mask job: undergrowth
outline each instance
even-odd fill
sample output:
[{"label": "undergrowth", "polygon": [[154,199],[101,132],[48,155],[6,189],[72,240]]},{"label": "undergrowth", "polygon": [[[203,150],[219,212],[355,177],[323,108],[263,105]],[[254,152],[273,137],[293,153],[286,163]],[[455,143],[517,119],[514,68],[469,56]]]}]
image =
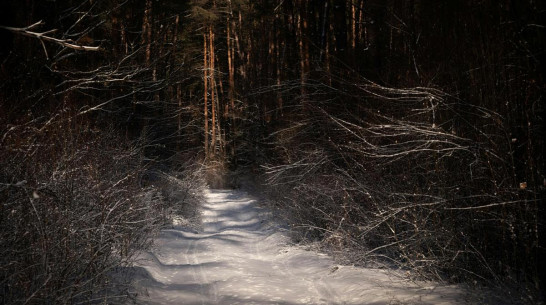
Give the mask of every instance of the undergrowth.
[{"label": "undergrowth", "polygon": [[128,297],[128,278],[120,278],[124,268],[132,264],[137,253],[149,247],[154,234],[175,215],[189,218],[194,216],[204,183],[199,170],[188,166],[180,168],[178,172],[156,174],[153,183],[146,183],[143,178],[150,175],[151,169],[143,161],[142,151],[137,144],[123,139],[113,130],[99,130],[85,125],[76,130],[69,126],[45,127],[36,121],[18,125],[4,125],[0,137],[0,255],[0,304],[78,304],[119,302]]}]

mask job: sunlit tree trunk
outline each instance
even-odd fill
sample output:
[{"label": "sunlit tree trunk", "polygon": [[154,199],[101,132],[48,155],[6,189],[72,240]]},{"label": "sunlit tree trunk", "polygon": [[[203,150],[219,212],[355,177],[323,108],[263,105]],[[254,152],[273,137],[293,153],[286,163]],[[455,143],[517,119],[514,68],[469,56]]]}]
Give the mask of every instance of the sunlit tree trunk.
[{"label": "sunlit tree trunk", "polygon": [[364,23],[365,25],[364,14],[364,0],[360,0],[359,2],[358,19],[358,28],[357,26],[358,32],[358,41],[361,45],[364,44],[365,46],[365,28]]},{"label": "sunlit tree trunk", "polygon": [[[229,106],[231,107],[232,115],[235,107],[234,98],[234,92],[235,82],[234,78],[233,55],[234,52],[231,34],[231,19],[229,16],[226,23],[227,29],[226,28],[227,36],[226,40],[227,44],[227,50],[228,72],[228,92]],[[229,116],[229,107],[226,107],[225,114]]]},{"label": "sunlit tree trunk", "polygon": [[350,23],[350,58],[351,64],[355,65],[356,45],[357,29],[356,24],[357,20],[356,7],[356,0],[350,0],[349,3],[350,15],[351,15],[349,19]]},{"label": "sunlit tree trunk", "polygon": [[208,120],[209,122],[208,115],[208,58],[207,54],[208,50],[207,45],[207,35],[205,32],[203,35],[203,69],[204,77],[203,75],[204,91],[204,108],[203,113],[204,111],[204,139],[205,159],[209,158],[209,131]]},{"label": "sunlit tree trunk", "polygon": [[217,129],[216,122],[216,109],[217,99],[216,94],[215,71],[215,64],[214,41],[214,34],[212,24],[209,28],[209,47],[210,51],[209,54],[210,82],[211,104],[211,150],[210,152],[212,156],[216,155],[217,136],[216,133]]}]

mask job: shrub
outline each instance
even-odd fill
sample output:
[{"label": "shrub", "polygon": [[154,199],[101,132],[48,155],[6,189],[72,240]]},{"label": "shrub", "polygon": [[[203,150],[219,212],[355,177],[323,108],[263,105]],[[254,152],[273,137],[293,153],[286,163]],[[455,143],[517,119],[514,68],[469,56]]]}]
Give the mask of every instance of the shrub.
[{"label": "shrub", "polygon": [[[113,276],[120,267],[130,264],[138,251],[149,246],[152,234],[165,223],[174,203],[165,199],[166,195],[156,186],[141,187],[140,178],[144,172],[139,148],[117,136],[114,131],[100,132],[83,126],[78,131],[66,126],[40,130],[32,123],[25,125],[13,126],[1,134],[0,157],[0,196],[2,203],[0,217],[0,302],[4,304],[24,304],[31,303],[52,304],[110,302],[125,295],[121,286],[113,289]],[[124,281],[117,281],[118,286]]]},{"label": "shrub", "polygon": [[[472,111],[457,112],[450,98],[434,92],[392,90],[346,108],[353,111],[344,111],[331,104],[307,108],[293,124],[273,135],[277,147],[276,156],[264,169],[268,188],[279,208],[284,210],[303,238],[318,240],[350,261],[399,268],[416,277],[456,282],[476,280],[505,287],[533,288],[537,276],[535,268],[538,259],[535,255],[538,239],[538,202],[540,186],[521,185],[511,174],[513,163],[510,152],[510,139],[506,137],[506,127],[495,112],[477,107]],[[534,291],[524,295],[537,299]],[[452,126],[456,120],[459,125],[456,131]]]}]

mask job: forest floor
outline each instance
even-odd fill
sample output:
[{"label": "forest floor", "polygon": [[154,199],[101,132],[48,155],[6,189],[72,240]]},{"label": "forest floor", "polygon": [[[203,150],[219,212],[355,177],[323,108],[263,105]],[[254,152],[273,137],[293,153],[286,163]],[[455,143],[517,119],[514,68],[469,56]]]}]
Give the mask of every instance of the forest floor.
[{"label": "forest floor", "polygon": [[445,286],[429,282],[414,282],[397,275],[394,271],[340,265],[327,255],[292,244],[287,234],[265,208],[259,206],[257,201],[242,191],[222,190],[207,190],[206,201],[202,207],[202,224],[197,230],[179,225],[162,231],[150,252],[143,253],[139,261],[135,283],[139,296],[138,304],[280,304],[284,305],[301,304],[422,304],[438,305],[469,304],[468,294],[454,286]]}]

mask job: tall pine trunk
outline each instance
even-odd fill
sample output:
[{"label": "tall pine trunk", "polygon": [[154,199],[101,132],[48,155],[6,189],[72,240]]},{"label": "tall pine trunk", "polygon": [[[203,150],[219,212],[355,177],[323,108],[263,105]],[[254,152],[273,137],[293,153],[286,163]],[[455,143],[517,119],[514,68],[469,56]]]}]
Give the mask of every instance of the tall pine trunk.
[{"label": "tall pine trunk", "polygon": [[209,129],[208,120],[209,122],[208,115],[208,58],[207,54],[208,50],[207,43],[207,33],[203,33],[203,68],[204,98],[204,141],[205,159],[209,158]]}]

